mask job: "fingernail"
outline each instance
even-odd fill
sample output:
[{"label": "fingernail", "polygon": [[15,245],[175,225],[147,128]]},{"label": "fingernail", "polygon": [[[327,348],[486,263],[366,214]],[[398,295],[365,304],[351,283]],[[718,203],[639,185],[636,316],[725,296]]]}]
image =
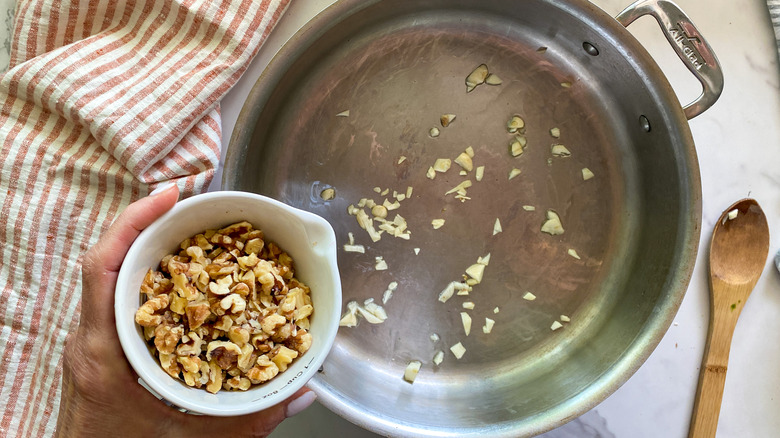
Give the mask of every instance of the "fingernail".
[{"label": "fingernail", "polygon": [[307,408],[316,400],[316,394],[312,391],[308,391],[303,394],[288,404],[286,408],[286,417],[289,418],[294,416],[305,410]]},{"label": "fingernail", "polygon": [[176,185],[174,182],[170,182],[160,185],[152,191],[149,195],[149,196],[153,196],[163,192],[168,189]]}]

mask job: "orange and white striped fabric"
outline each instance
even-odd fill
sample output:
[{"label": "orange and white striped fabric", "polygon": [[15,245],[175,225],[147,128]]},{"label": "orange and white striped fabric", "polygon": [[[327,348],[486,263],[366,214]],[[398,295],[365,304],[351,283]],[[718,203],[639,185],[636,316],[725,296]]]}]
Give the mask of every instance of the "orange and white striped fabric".
[{"label": "orange and white striped fabric", "polygon": [[219,101],[239,78],[287,6],[289,0],[20,0],[16,9],[9,71],[0,78],[0,331],[0,437],[52,435],[58,410],[63,340],[78,322],[80,297],[80,259],[126,205],[147,194],[159,183],[176,180],[185,196],[206,190],[219,163],[221,140]]}]

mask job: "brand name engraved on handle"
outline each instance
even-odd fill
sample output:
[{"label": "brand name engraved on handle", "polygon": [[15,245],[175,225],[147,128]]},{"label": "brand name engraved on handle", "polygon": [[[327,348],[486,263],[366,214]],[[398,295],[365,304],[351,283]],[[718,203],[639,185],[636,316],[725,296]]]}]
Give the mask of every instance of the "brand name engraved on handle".
[{"label": "brand name engraved on handle", "polygon": [[701,69],[706,63],[702,60],[702,56],[694,46],[694,44],[700,43],[699,37],[692,36],[686,32],[681,23],[677,22],[676,26],[667,29],[672,39],[677,45],[685,56],[697,71]]}]

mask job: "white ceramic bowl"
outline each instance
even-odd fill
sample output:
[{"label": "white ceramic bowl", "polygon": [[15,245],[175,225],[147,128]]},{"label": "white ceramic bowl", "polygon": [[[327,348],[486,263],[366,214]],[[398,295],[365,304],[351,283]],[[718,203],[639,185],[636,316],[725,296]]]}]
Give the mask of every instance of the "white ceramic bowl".
[{"label": "white ceramic bowl", "polygon": [[[133,244],[125,258],[119,274],[115,294],[115,311],[117,330],[123,350],[131,365],[143,381],[155,392],[172,404],[196,413],[223,416],[240,415],[262,410],[283,401],[305,385],[318,370],[327,356],[337,333],[341,307],[341,285],[336,261],[337,247],[334,231],[328,222],[317,215],[296,209],[269,198],[251,193],[223,191],[194,196],[179,202],[168,212],[142,232]],[[192,388],[168,375],[150,353],[139,326],[135,323],[134,316],[140,304],[140,284],[149,268],[156,268],[163,257],[177,249],[182,240],[208,229],[222,227],[245,219],[264,232],[265,240],[274,242],[293,257],[297,277],[310,287],[314,310],[311,320],[312,346],[306,353],[294,360],[287,370],[270,381],[245,391],[220,391],[216,394],[209,393],[204,389]]]}]

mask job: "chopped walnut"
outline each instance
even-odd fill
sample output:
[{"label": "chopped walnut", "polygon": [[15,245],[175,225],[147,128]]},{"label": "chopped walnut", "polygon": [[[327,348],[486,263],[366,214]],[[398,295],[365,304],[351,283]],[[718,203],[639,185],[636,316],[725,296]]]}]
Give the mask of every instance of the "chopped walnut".
[{"label": "chopped walnut", "polygon": [[218,320],[219,322],[214,324],[214,328],[223,331],[227,331],[231,329],[233,325],[233,319],[228,316],[223,316]]},{"label": "chopped walnut", "polygon": [[165,309],[169,303],[168,295],[161,295],[148,300],[140,306],[139,310],[136,312],[135,319],[138,324],[146,327],[159,325],[162,321],[162,316],[154,312]]},{"label": "chopped walnut", "polygon": [[241,371],[245,373],[253,366],[256,360],[257,355],[254,348],[251,344],[246,344],[241,347],[241,353],[238,357],[237,362],[237,368]]},{"label": "chopped walnut", "polygon": [[301,355],[305,353],[311,347],[313,336],[304,329],[300,329],[302,330],[298,330],[297,334],[293,336],[290,346],[297,351]]},{"label": "chopped walnut", "polygon": [[220,307],[224,310],[234,314],[240,313],[244,311],[246,307],[246,301],[238,294],[233,293],[227,296],[220,301]]},{"label": "chopped walnut", "polygon": [[180,343],[176,348],[176,353],[178,357],[193,356],[199,356],[202,351],[202,347],[205,342],[200,336],[193,332],[189,332],[187,336],[189,339],[189,341],[185,343]]},{"label": "chopped walnut", "polygon": [[177,358],[175,354],[171,354],[159,353],[160,362],[162,367],[167,373],[173,377],[178,377],[180,371],[180,367],[177,361]]},{"label": "chopped walnut", "polygon": [[294,350],[288,348],[283,345],[278,345],[271,351],[270,355],[271,359],[276,365],[279,369],[280,373],[281,372],[285,371],[290,363],[298,356],[298,352]]},{"label": "chopped walnut", "polygon": [[209,368],[208,377],[208,381],[206,389],[212,393],[217,393],[221,389],[223,380],[224,378],[224,374],[222,370],[215,360],[211,360],[208,362]]},{"label": "chopped walnut", "polygon": [[261,325],[263,332],[269,335],[273,335],[279,327],[286,323],[286,318],[279,314],[274,313],[265,318],[261,321]]},{"label": "chopped walnut", "polygon": [[271,339],[277,344],[284,343],[294,335],[295,325],[291,323],[286,323],[278,328],[275,333],[271,335]]},{"label": "chopped walnut", "polygon": [[190,329],[195,329],[201,326],[211,314],[210,307],[207,302],[193,302],[186,305],[185,311]]},{"label": "chopped walnut", "polygon": [[155,270],[150,269],[145,276],[142,282],[141,287],[141,292],[147,296],[147,298],[152,298],[156,295],[154,292],[154,286]]},{"label": "chopped walnut", "polygon": [[293,259],[274,243],[265,241],[263,233],[247,222],[239,222],[217,230],[208,230],[182,241],[174,253],[165,256],[160,262],[158,270],[150,269],[144,277],[140,289],[141,296],[146,299],[136,313],[136,321],[142,328],[144,338],[153,346],[162,368],[173,377],[181,379],[188,385],[215,393],[221,390],[248,390],[253,385],[268,381],[288,368],[292,361],[310,349],[313,339],[309,332],[310,318],[314,311],[309,288],[296,278]]},{"label": "chopped walnut", "polygon": [[215,295],[226,295],[230,293],[230,288],[233,283],[233,277],[229,275],[209,284],[209,291]]},{"label": "chopped walnut", "polygon": [[267,381],[276,376],[280,371],[275,362],[271,361],[267,355],[260,355],[257,360],[255,366],[246,373],[246,377],[249,378],[252,383],[257,384]]},{"label": "chopped walnut", "polygon": [[232,326],[228,331],[228,337],[231,341],[240,346],[248,343],[250,336],[249,330],[238,326]]},{"label": "chopped walnut", "polygon": [[255,238],[247,241],[244,247],[244,251],[249,254],[256,254],[263,250],[264,243],[261,238]]},{"label": "chopped walnut", "polygon": [[194,373],[198,373],[200,368],[201,359],[197,357],[186,356],[182,357],[178,357],[177,360],[181,365],[184,372]]},{"label": "chopped walnut", "polygon": [[214,360],[218,364],[220,368],[226,370],[232,367],[236,362],[239,356],[242,352],[241,348],[231,342],[217,341],[213,341],[208,344],[206,355],[206,359],[210,361]]},{"label": "chopped walnut", "polygon": [[242,391],[248,390],[251,386],[251,382],[248,378],[239,376],[235,376],[226,380],[223,384],[223,389],[234,390],[244,390]]},{"label": "chopped walnut", "polygon": [[180,325],[175,327],[165,324],[161,324],[155,328],[154,339],[155,346],[160,353],[169,354],[173,354],[177,345],[184,334],[184,327]]}]

